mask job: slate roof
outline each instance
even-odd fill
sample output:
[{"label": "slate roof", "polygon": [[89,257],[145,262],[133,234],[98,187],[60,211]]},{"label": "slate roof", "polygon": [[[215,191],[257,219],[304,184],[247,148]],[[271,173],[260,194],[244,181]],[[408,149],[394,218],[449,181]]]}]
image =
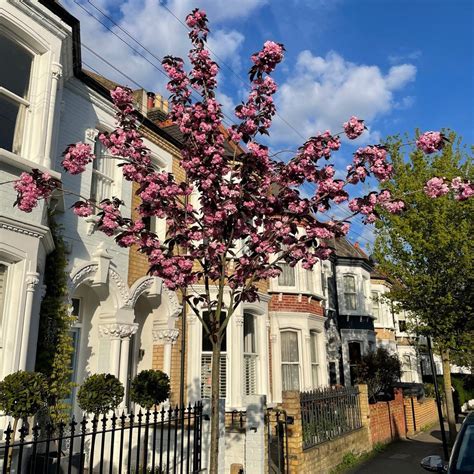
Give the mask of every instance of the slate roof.
[{"label": "slate roof", "polygon": [[335,249],[336,256],[340,257],[355,258],[369,260],[368,255],[359,247],[349,242],[349,240],[343,237],[342,238],[332,239],[327,242],[329,246]]}]

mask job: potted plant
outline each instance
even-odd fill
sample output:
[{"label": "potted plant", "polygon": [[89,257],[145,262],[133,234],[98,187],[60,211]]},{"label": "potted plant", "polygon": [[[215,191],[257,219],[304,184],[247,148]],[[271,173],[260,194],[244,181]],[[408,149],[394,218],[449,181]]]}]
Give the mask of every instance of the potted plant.
[{"label": "potted plant", "polygon": [[81,386],[78,392],[77,398],[80,408],[86,412],[92,414],[97,417],[101,414],[105,414],[112,410],[116,409],[123,399],[124,395],[124,388],[121,382],[112,374],[95,374],[88,377]]},{"label": "potted plant", "polygon": [[[13,428],[13,435],[10,441],[12,445],[15,439],[18,423],[21,419],[25,423],[27,417],[35,415],[45,404],[47,385],[44,375],[34,372],[18,371],[7,376],[0,384],[0,410],[14,419]],[[11,468],[13,449],[13,445],[9,450],[6,469],[6,472],[10,472]]]},{"label": "potted plant", "polygon": [[167,374],[159,370],[149,369],[151,370],[145,370],[136,375],[131,384],[130,396],[132,401],[149,410],[154,406],[159,404],[169,398],[170,388],[170,382]]}]

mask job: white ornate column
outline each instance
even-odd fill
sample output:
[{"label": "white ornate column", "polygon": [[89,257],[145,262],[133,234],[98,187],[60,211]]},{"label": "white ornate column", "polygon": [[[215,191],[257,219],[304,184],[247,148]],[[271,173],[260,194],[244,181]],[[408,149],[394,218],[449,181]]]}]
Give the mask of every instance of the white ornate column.
[{"label": "white ornate column", "polygon": [[39,281],[39,274],[35,272],[28,272],[26,279],[26,296],[25,309],[21,334],[20,358],[19,363],[19,370],[25,370],[26,368],[27,357],[32,311],[35,290]]},{"label": "white ornate column", "polygon": [[[123,383],[125,391],[127,387],[127,380],[129,353],[129,341],[131,336],[136,333],[138,326],[137,324],[117,323],[108,323],[99,325],[99,333],[101,338],[109,340],[110,342],[109,372],[116,376]],[[126,393],[124,398],[126,398]]]},{"label": "white ornate column", "polygon": [[160,344],[164,344],[163,361],[163,370],[171,379],[171,364],[172,346],[176,341],[179,335],[179,329],[157,329],[153,331],[153,337],[154,343]]}]

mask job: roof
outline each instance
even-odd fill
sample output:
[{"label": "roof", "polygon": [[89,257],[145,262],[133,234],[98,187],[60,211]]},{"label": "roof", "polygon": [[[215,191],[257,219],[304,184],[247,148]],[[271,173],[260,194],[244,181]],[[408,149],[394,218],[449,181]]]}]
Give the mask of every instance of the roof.
[{"label": "roof", "polygon": [[340,238],[334,239],[329,240],[328,243],[330,247],[334,248],[336,257],[356,258],[360,259],[369,260],[368,256],[360,247],[349,242],[344,236]]},{"label": "roof", "polygon": [[83,68],[83,72],[88,76],[95,80],[98,83],[109,90],[109,91],[112,90],[121,85],[105,77],[88,70],[84,69]]}]

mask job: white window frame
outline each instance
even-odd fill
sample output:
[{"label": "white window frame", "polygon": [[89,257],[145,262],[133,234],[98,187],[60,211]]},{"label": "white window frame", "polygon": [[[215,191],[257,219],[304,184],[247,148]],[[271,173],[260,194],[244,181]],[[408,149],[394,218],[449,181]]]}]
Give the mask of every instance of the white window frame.
[{"label": "white window frame", "polygon": [[0,95],[20,106],[18,114],[22,113],[21,105],[24,107],[24,117],[21,118],[20,131],[20,137],[13,137],[13,143],[18,140],[20,143],[20,150],[4,150],[18,156],[24,155],[25,151],[25,139],[29,124],[29,114],[27,112],[31,105],[31,100],[28,99],[32,96],[34,80],[33,78],[36,71],[36,67],[38,51],[35,51],[17,36],[11,32],[6,28],[2,28],[0,35],[6,38],[17,45],[24,50],[31,56],[30,75],[27,90],[27,98],[20,97],[20,96],[0,85]]},{"label": "white window frame", "polygon": [[[380,292],[376,291],[377,290],[372,290],[371,293],[372,314],[372,315],[380,325],[382,323],[381,314]],[[377,308],[377,314],[374,313]],[[375,294],[375,299],[374,297]]]},{"label": "white window frame", "polygon": [[[297,288],[298,284],[298,279],[297,264],[293,267],[291,267],[288,263],[284,262],[279,262],[278,265],[282,268],[282,272],[281,273],[276,279],[277,285],[279,289],[289,289],[294,290]],[[294,282],[293,285],[285,285],[281,283],[280,282],[280,277],[282,277],[284,273],[284,268],[287,268],[293,272],[293,278]]]},{"label": "white window frame", "polygon": [[314,330],[310,330],[310,342],[311,372],[311,376],[313,387],[316,388],[320,386],[320,377],[321,379],[320,370],[320,365],[319,342],[320,338],[318,332]]},{"label": "white window frame", "polygon": [[[253,313],[249,311],[244,311],[243,315],[244,319],[243,326],[244,329],[243,334],[244,339],[243,344],[243,378],[244,376],[243,385],[243,391],[245,396],[257,394],[258,368],[258,358],[259,354],[258,345],[258,335],[257,316]],[[252,318],[253,322],[253,350],[249,352],[246,350],[245,331],[245,318]]]},{"label": "white window frame", "polygon": [[[90,198],[97,206],[103,199],[110,198],[117,194],[117,163],[115,163],[116,159],[112,157],[109,153],[97,154],[97,147],[103,147],[98,137],[102,131],[96,130],[96,137],[95,137],[93,150],[95,157],[95,159],[92,165],[92,169],[90,189]],[[95,167],[97,163],[102,163],[103,159],[106,166],[110,166],[110,175],[100,170]],[[98,186],[101,182],[105,183],[105,186],[109,187],[109,191],[104,193],[104,191],[98,192]],[[96,189],[96,196],[93,196],[94,182]],[[115,196],[119,198],[121,196]]]},{"label": "white window frame", "polygon": [[[291,388],[291,390],[301,390],[304,385],[304,381],[302,375],[302,354],[301,339],[301,335],[300,331],[290,328],[280,328],[280,363],[281,383],[282,391],[285,391],[285,379],[283,370],[283,366],[288,365],[297,366],[298,380],[298,388]],[[283,348],[282,335],[285,333],[292,333],[296,334],[296,338],[298,346],[298,361],[295,362],[291,361],[283,361]]]},{"label": "white window frame", "polygon": [[[78,318],[72,324],[70,332],[76,334],[76,338],[75,351],[72,355],[72,368],[71,379],[74,384],[78,383],[77,376],[78,378],[78,373],[79,361],[81,352],[81,348],[83,325],[83,299],[80,297],[71,297],[71,307],[72,305],[72,300],[76,300],[79,301],[79,306],[78,315],[74,315]],[[75,386],[71,389],[71,394],[69,398],[65,399],[65,401],[73,406],[75,402],[77,387]]]},{"label": "white window frame", "polygon": [[[353,274],[347,273],[343,275],[343,286],[344,304],[345,308],[349,311],[356,311],[358,307],[357,296],[357,276]],[[351,279],[354,283],[353,291],[348,291],[347,284],[347,279]],[[353,305],[349,305],[347,296],[354,297],[354,307],[350,307]]]}]

